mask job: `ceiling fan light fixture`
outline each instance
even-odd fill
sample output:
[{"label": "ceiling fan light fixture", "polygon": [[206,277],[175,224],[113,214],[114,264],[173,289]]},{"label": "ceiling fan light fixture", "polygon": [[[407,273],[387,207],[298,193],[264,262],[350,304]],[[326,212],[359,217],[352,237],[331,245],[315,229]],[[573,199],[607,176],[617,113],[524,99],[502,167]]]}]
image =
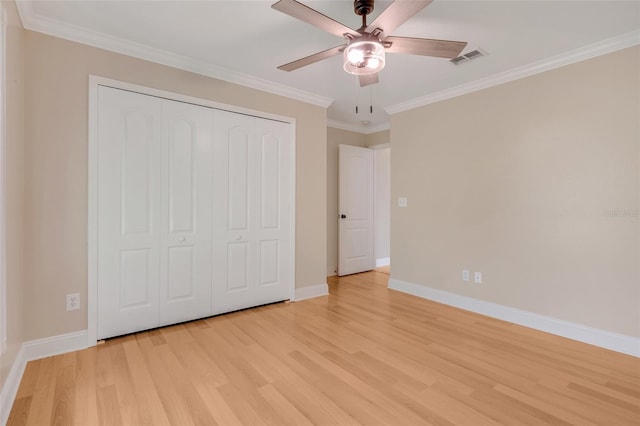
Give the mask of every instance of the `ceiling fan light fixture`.
[{"label": "ceiling fan light fixture", "polygon": [[346,47],[343,54],[344,64],[344,70],[350,74],[359,75],[368,75],[377,73],[383,69],[385,65],[385,49],[382,43],[376,40],[355,40]]}]

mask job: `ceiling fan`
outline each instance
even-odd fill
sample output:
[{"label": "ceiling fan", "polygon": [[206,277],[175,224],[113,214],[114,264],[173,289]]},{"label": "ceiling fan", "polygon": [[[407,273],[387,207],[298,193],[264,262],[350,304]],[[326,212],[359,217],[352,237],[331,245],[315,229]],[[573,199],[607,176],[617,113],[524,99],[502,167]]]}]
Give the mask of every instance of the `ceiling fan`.
[{"label": "ceiling fan", "polygon": [[362,25],[358,30],[354,30],[295,0],[280,0],[271,6],[274,9],[322,29],[332,34],[345,38],[347,43],[326,50],[280,66],[277,68],[286,71],[291,71],[343,53],[343,62],[345,71],[358,76],[360,87],[378,83],[378,72],[385,67],[385,52],[449,58],[456,58],[468,43],[464,42],[393,36],[389,34],[434,0],[394,0],[371,24],[367,24],[367,17],[374,9],[374,0],[354,0],[354,13],[362,17]]}]

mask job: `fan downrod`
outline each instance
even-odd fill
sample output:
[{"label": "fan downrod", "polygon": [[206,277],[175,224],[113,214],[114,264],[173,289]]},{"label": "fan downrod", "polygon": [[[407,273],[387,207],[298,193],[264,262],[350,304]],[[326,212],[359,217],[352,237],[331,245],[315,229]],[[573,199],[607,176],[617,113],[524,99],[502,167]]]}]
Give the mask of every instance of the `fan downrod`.
[{"label": "fan downrod", "polygon": [[367,28],[367,23],[366,19],[367,15],[371,13],[374,9],[374,0],[354,0],[354,11],[356,15],[362,16],[362,29]]}]

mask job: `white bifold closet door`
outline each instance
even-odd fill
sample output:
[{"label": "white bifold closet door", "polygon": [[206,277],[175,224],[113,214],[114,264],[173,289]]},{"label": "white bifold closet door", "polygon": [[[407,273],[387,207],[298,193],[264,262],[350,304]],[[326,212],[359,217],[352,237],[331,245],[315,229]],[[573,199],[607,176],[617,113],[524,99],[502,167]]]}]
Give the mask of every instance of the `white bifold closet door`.
[{"label": "white bifold closet door", "polygon": [[290,238],[291,172],[288,166],[291,160],[289,124],[216,110],[214,124],[214,198],[216,205],[213,212],[213,271],[213,306],[215,314],[273,302],[289,298],[291,261]]},{"label": "white bifold closet door", "polygon": [[98,87],[98,224],[98,328],[98,338],[105,338],[267,303],[288,299],[291,286],[291,170],[289,166],[292,153],[290,128],[288,124],[105,87]]}]

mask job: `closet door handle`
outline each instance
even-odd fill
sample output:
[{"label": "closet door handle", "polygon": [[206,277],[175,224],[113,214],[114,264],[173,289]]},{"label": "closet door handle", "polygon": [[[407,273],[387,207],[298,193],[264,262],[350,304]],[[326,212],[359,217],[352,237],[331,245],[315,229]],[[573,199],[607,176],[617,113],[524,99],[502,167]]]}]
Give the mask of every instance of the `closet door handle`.
[{"label": "closet door handle", "polygon": [[184,242],[186,241],[186,237],[183,236],[179,238],[179,242]]},{"label": "closet door handle", "polygon": [[235,241],[240,241],[242,240],[242,236],[241,235],[237,235],[235,239],[237,240]]}]

